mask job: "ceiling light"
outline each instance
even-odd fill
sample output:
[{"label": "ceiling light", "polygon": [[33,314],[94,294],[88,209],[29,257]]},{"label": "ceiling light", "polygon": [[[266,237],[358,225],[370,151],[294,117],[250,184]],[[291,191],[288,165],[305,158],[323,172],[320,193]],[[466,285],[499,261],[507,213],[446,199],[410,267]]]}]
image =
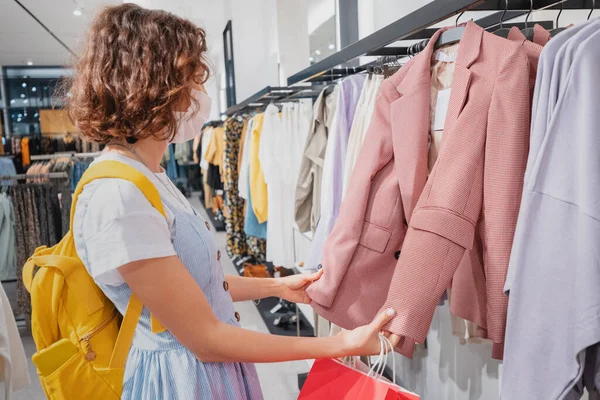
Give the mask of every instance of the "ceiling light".
[{"label": "ceiling light", "polygon": [[315,54],[318,55],[322,54],[321,53],[320,50],[315,50]]},{"label": "ceiling light", "polygon": [[21,118],[19,118],[18,117],[17,122],[21,122]]},{"label": "ceiling light", "polygon": [[22,118],[23,115],[20,113],[18,114],[18,118]]},{"label": "ceiling light", "polygon": [[28,87],[27,86],[27,85],[24,81],[22,84],[23,89],[24,88]]},{"label": "ceiling light", "polygon": [[32,92],[36,92],[37,90],[37,88],[36,87],[32,87],[31,91],[32,89]]},{"label": "ceiling light", "polygon": [[334,44],[329,44],[329,49],[332,50],[336,47],[335,46]]},{"label": "ceiling light", "polygon": [[26,99],[24,100],[23,101],[24,104],[28,104],[28,99]]},{"label": "ceiling light", "polygon": [[21,94],[20,96],[21,98],[25,98],[26,97],[25,94]]},{"label": "ceiling light", "polygon": [[81,16],[82,14],[82,13],[81,9],[77,8],[73,11],[73,15],[77,16]]},{"label": "ceiling light", "polygon": [[15,102],[15,100],[13,99],[11,99],[10,104],[14,104]]},{"label": "ceiling light", "polygon": [[40,115],[37,113],[35,113],[34,116],[36,118]]},{"label": "ceiling light", "polygon": [[309,61],[312,62],[314,61],[314,58],[313,57],[309,57]]},{"label": "ceiling light", "polygon": [[32,66],[33,64],[33,62],[31,61],[27,61],[27,63],[25,63],[29,66]]}]

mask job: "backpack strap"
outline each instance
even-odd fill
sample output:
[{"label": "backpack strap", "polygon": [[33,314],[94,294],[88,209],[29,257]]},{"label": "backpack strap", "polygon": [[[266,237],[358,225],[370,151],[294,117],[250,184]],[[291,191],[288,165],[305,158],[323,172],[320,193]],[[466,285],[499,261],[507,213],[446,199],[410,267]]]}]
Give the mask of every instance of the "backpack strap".
[{"label": "backpack strap", "polygon": [[[112,178],[127,180],[135,184],[145,196],[152,205],[155,208],[166,218],[164,207],[157,189],[145,175],[136,169],[124,163],[116,161],[102,161],[91,166],[86,170],[78,184],[73,197],[71,211],[70,228],[73,232],[73,222],[77,201],[85,185],[97,179]],[[137,324],[142,313],[143,307],[142,303],[132,294],[129,301],[110,362],[110,366],[116,368],[123,368],[132,342]],[[158,320],[151,316],[151,329],[153,333],[158,333],[166,331],[165,327]]]}]

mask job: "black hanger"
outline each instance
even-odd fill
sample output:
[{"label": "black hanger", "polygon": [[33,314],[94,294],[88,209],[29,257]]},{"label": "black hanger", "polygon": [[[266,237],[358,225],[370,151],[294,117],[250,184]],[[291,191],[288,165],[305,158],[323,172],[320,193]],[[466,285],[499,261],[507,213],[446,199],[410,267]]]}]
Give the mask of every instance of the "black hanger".
[{"label": "black hanger", "polygon": [[504,18],[507,12],[508,8],[508,0],[504,0],[505,2],[505,6],[504,10],[500,19],[500,28],[493,33],[496,35],[505,38],[507,38],[510,31],[509,27],[508,29],[503,27]]},{"label": "black hanger", "polygon": [[563,31],[568,28],[564,27],[560,28],[559,25],[559,19],[561,14],[562,14],[564,6],[562,1],[560,4],[560,10],[556,18],[555,27],[555,28],[550,31],[551,38],[552,37],[554,37],[559,33]]},{"label": "black hanger", "polygon": [[532,41],[533,41],[534,33],[534,29],[533,27],[529,28],[528,20],[531,15],[533,11],[533,0],[530,0],[530,9],[525,19],[525,27],[526,28],[521,31],[524,36],[525,36],[527,40]]},{"label": "black hanger", "polygon": [[592,0],[592,6],[589,14],[588,15],[587,20],[589,20],[590,19],[593,12],[595,8],[595,0]]},{"label": "black hanger", "polygon": [[460,18],[464,13],[464,11],[459,14],[457,18],[455,23],[455,27],[442,32],[438,39],[434,45],[434,49],[438,49],[443,46],[458,43],[462,38],[466,27],[459,27],[458,22]]}]

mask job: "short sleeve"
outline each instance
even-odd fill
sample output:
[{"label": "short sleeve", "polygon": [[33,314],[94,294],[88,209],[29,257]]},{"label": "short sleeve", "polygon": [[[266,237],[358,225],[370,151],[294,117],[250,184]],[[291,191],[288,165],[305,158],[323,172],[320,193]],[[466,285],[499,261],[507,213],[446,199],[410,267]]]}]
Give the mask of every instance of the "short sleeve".
[{"label": "short sleeve", "polygon": [[171,234],[168,222],[150,203],[134,183],[118,179],[104,179],[90,183],[85,188],[77,201],[74,223],[74,234],[77,251],[84,264],[96,282],[111,285],[118,285],[125,282],[117,269],[122,266],[135,261],[176,255],[171,239]]}]

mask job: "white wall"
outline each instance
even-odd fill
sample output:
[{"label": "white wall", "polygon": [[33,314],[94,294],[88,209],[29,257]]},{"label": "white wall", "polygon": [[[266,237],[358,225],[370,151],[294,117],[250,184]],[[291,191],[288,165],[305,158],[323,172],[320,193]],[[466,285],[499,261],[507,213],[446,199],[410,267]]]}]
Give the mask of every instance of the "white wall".
[{"label": "white wall", "polygon": [[236,94],[238,103],[268,85],[279,85],[278,60],[277,13],[276,0],[231,0],[231,17],[232,23],[236,81]]},{"label": "white wall", "polygon": [[277,14],[279,45],[280,78],[282,86],[287,86],[287,77],[309,66],[309,55],[310,51],[309,44],[309,33],[308,2],[304,1],[290,0],[277,0]]}]

